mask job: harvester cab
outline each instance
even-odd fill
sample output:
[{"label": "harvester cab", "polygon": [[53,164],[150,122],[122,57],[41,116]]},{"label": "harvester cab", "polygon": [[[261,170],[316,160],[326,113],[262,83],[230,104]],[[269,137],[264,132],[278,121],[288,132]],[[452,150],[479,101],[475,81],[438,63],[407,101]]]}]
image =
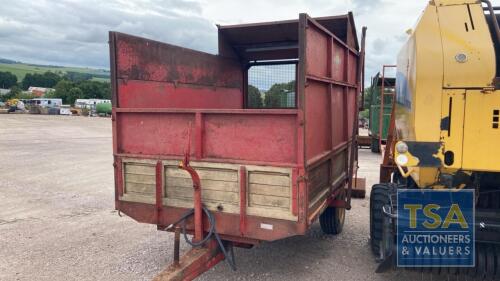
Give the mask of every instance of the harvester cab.
[{"label": "harvester cab", "polygon": [[[370,229],[372,250],[383,262],[378,271],[386,270],[389,264],[396,263],[400,266],[426,268],[430,271],[448,274],[465,274],[490,279],[500,278],[500,160],[500,130],[499,126],[500,110],[500,36],[498,8],[492,6],[489,1],[455,0],[434,0],[429,3],[399,54],[396,83],[396,97],[391,116],[386,149],[380,171],[380,183],[372,187],[370,203]],[[427,229],[451,231],[439,223],[443,221],[437,214],[440,209],[453,210],[457,206],[463,206],[457,197],[459,193],[471,194],[470,223],[465,212],[454,212],[451,216],[457,226],[470,226],[472,245],[468,252],[422,255],[418,251],[413,253],[400,244],[402,221],[405,212],[410,210],[408,220],[415,229],[422,223]],[[448,205],[426,209],[425,201],[445,194],[449,195]],[[414,192],[406,198],[413,198],[413,207],[405,205],[404,196],[409,190]],[[402,264],[404,254],[411,256],[413,263]],[[424,218],[421,222],[415,216],[421,212]],[[450,264],[454,260],[463,259],[462,263]],[[470,257],[471,264],[464,263],[466,256]]]}]

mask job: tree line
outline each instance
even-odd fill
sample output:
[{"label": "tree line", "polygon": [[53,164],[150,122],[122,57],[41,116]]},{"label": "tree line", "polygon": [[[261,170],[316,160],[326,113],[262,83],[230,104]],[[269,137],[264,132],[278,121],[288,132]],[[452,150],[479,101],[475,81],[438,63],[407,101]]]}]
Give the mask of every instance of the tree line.
[{"label": "tree line", "polygon": [[38,87],[51,88],[55,89],[44,96],[50,98],[61,98],[64,104],[74,104],[76,99],[88,99],[92,98],[101,99],[111,99],[111,90],[109,82],[92,81],[92,75],[84,73],[72,72],[54,72],[48,71],[44,73],[30,73],[26,74],[22,81],[18,81],[17,76],[9,72],[0,72],[0,87],[4,89],[10,89],[9,93],[0,97],[4,101],[14,98],[23,99],[34,98],[21,90],[28,90],[29,87]]},{"label": "tree line", "polygon": [[295,80],[287,83],[277,83],[272,85],[268,91],[264,92],[264,98],[262,98],[260,90],[256,87],[248,84],[248,108],[292,108],[296,106],[295,101]]}]

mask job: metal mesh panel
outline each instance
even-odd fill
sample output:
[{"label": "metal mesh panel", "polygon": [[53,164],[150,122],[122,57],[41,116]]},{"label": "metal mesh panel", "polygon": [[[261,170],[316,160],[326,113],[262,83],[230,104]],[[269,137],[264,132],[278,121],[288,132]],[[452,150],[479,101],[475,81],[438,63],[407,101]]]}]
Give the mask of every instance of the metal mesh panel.
[{"label": "metal mesh panel", "polygon": [[273,64],[271,65],[255,65],[250,67],[248,71],[248,80],[247,103],[248,108],[296,108],[296,64]]}]

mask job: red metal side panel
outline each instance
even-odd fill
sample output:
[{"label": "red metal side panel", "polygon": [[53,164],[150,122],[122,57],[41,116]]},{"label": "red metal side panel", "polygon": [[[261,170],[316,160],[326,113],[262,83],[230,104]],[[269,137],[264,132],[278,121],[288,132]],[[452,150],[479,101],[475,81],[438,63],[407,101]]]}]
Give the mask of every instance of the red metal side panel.
[{"label": "red metal side panel", "polygon": [[[119,141],[118,148],[118,153],[154,155],[181,155],[184,153],[188,137],[188,130],[190,122],[194,128],[195,114],[172,114],[150,113],[127,113],[117,115],[118,137]],[[195,136],[193,135],[191,139],[193,148]]]},{"label": "red metal side panel", "polygon": [[348,80],[347,82],[354,85],[358,83],[356,80],[357,80],[357,63],[358,57],[353,54],[354,53],[349,52],[349,56],[348,57],[349,61],[348,63],[349,67],[348,72]]},{"label": "red metal side panel", "polygon": [[119,113],[117,117],[119,143],[118,152],[123,154],[144,155],[182,156],[186,148],[189,127],[191,130],[191,154],[199,159],[206,158],[211,159],[253,161],[282,164],[291,164],[296,162],[297,154],[297,143],[296,114],[236,114],[212,112],[203,114],[199,113],[199,119],[196,123],[196,112],[185,111],[187,112],[147,112],[143,113],[135,112]]},{"label": "red metal side panel", "polygon": [[349,138],[352,138],[354,121],[355,115],[357,111],[355,104],[356,93],[356,89],[349,89],[349,92],[347,96],[348,101],[347,99],[348,108],[347,106],[348,114],[348,122],[347,120],[348,128],[348,132]]},{"label": "red metal side panel", "polygon": [[243,101],[243,96],[239,88],[233,88],[202,87],[189,84],[183,84],[175,85],[174,83],[166,82],[142,81],[136,80],[128,81],[121,79],[118,82],[118,96],[121,108],[190,108],[201,109],[205,108],[222,109],[238,109],[242,107]]},{"label": "red metal side panel", "polygon": [[204,117],[204,156],[208,158],[219,158],[286,163],[296,163],[296,115],[236,115],[215,114],[213,115],[208,115]]},{"label": "red metal side panel", "polygon": [[[120,107],[131,106],[139,106],[149,108],[158,107],[158,96],[161,92],[164,99],[166,94],[172,100],[168,102],[163,101],[168,106],[177,107],[180,103],[183,108],[195,107],[212,108],[220,108],[221,103],[212,101],[214,95],[209,91],[220,91],[222,94],[220,98],[229,98],[227,108],[242,108],[243,97],[236,98],[237,93],[242,97],[243,82],[243,72],[239,61],[196,51],[155,41],[119,33],[114,33],[116,49],[115,61],[116,69],[116,79],[121,80],[121,86],[118,90],[118,100],[116,104]],[[133,84],[132,80],[164,82],[174,83],[174,87],[155,83],[149,83],[149,88],[145,88],[143,84],[141,85],[143,92],[138,92],[137,86]],[[182,90],[176,86],[187,84],[197,86]],[[137,98],[142,94],[147,96],[134,103],[129,100]],[[153,87],[158,87],[153,93],[149,92]],[[182,96],[187,93],[189,97]],[[241,102],[236,105],[236,101]]]},{"label": "red metal side panel", "polygon": [[319,77],[326,77],[328,69],[327,68],[328,59],[327,58],[328,54],[327,50],[328,46],[328,41],[332,40],[318,29],[313,26],[309,26],[306,33],[307,47],[306,46],[307,64],[307,74]]},{"label": "red metal side panel", "polygon": [[341,81],[344,79],[344,73],[345,63],[343,57],[344,59],[344,54],[346,50],[341,45],[333,43],[332,54],[332,77],[334,80]]},{"label": "red metal side panel", "polygon": [[307,65],[305,76],[306,83],[305,92],[305,146],[307,166],[306,170],[308,174],[306,183],[307,191],[307,215],[308,223],[312,223],[319,215],[323,207],[328,204],[328,200],[340,192],[335,192],[332,185],[335,184],[335,188],[341,188],[347,182],[350,177],[349,147],[353,140],[352,135],[355,117],[357,110],[355,104],[358,86],[357,75],[357,67],[358,53],[313,19],[307,18],[305,58]]},{"label": "red metal side panel", "polygon": [[334,121],[332,125],[332,132],[333,130],[332,139],[332,147],[336,147],[345,141],[344,136],[344,126],[347,125],[340,121],[344,119],[344,110],[343,101],[345,97],[343,87],[335,86],[332,89],[332,97],[333,101],[332,106],[332,114],[333,114],[332,118]]},{"label": "red metal side panel", "polygon": [[308,124],[306,132],[306,159],[310,160],[316,156],[323,153],[328,152],[332,149],[331,146],[332,129],[331,122],[331,113],[330,108],[331,106],[329,90],[329,84],[320,82],[310,81],[306,91],[305,100],[306,98],[306,108],[305,113]]},{"label": "red metal side panel", "polygon": [[356,112],[354,104],[356,93],[357,55],[342,42],[327,30],[310,18],[306,34],[306,59],[307,65],[305,94],[306,144],[305,149],[307,162],[312,165],[316,161],[323,161],[327,160],[321,157],[329,153],[333,153],[342,145],[346,145],[352,135],[352,126]]}]

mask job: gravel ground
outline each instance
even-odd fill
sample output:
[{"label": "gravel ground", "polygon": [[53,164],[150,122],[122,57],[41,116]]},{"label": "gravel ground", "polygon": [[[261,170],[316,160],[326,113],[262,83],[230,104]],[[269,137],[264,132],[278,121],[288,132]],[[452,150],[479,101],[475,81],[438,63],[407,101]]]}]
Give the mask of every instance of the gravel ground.
[{"label": "gravel ground", "polygon": [[[0,280],[150,280],[172,261],[173,234],[157,231],[154,225],[139,224],[127,217],[119,217],[114,208],[111,127],[110,119],[77,117],[24,115],[0,115]],[[430,280],[433,276],[397,271],[385,274],[375,274],[376,263],[369,249],[369,198],[353,200],[353,209],[348,212],[343,233],[337,236],[323,235],[318,224],[314,224],[307,236],[295,237],[271,243],[264,243],[252,249],[235,249],[238,271],[232,272],[225,263],[221,263],[202,276],[201,280]],[[380,157],[365,149],[360,151],[360,166],[359,176],[366,177],[370,187],[377,180]],[[183,251],[188,249],[183,242]]]}]

